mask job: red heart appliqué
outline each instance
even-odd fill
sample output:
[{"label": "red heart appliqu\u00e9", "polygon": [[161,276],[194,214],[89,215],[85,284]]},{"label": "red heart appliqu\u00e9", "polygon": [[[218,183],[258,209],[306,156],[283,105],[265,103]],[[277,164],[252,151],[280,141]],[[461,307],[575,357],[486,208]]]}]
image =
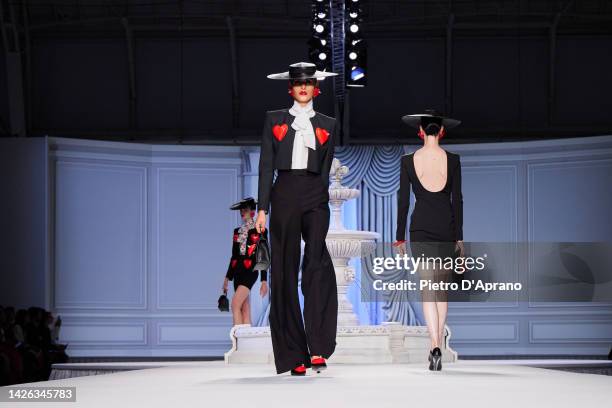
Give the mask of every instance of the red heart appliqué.
[{"label": "red heart appliqu\u00e9", "polygon": [[252,234],[250,235],[251,239],[252,242],[257,243],[259,241],[259,237],[260,238],[258,233],[256,234]]},{"label": "red heart appliqu\u00e9", "polygon": [[325,144],[327,141],[329,137],[329,132],[326,130],[322,128],[318,128],[318,126],[315,131],[316,136],[319,141],[320,144]]},{"label": "red heart appliqu\u00e9", "polygon": [[256,245],[257,244],[251,244],[253,245],[249,245],[247,251],[249,256],[251,256],[254,251],[255,251]]},{"label": "red heart appliqu\u00e9", "polygon": [[248,259],[244,259],[243,262],[244,266],[248,269],[250,268],[252,264],[252,260]]},{"label": "red heart appliqu\u00e9", "polygon": [[232,259],[231,263],[231,267],[234,268],[236,266],[237,262],[237,260],[236,259]]},{"label": "red heart appliqu\u00e9", "polygon": [[233,241],[236,242],[238,241],[238,234],[234,234],[233,237]]},{"label": "red heart appliqu\u00e9", "polygon": [[288,126],[287,124],[284,124],[280,125],[274,125],[272,129],[274,136],[279,142],[282,141],[286,134],[288,130]]}]

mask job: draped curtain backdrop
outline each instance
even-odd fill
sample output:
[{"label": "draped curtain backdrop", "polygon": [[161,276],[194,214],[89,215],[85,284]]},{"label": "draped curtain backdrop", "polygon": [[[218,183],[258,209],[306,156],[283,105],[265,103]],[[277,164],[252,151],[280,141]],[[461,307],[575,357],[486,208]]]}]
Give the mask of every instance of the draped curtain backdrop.
[{"label": "draped curtain backdrop", "polygon": [[[336,148],[335,156],[341,164],[349,168],[349,173],[343,178],[342,185],[360,190],[361,194],[356,200],[356,205],[345,205],[344,212],[345,226],[355,225],[356,229],[377,232],[381,235],[379,242],[387,245],[378,245],[374,256],[393,256],[389,244],[395,240],[397,213],[397,194],[399,187],[400,161],[405,149],[401,146],[346,146]],[[411,299],[400,293],[394,298],[383,298],[375,291],[371,290],[371,278],[375,275],[369,270],[362,270],[362,266],[372,265],[368,262],[363,263],[359,260],[353,260],[352,263],[356,271],[356,280],[348,295],[361,324],[379,324],[385,321],[394,321],[409,325],[421,325],[423,320],[419,299]]]}]

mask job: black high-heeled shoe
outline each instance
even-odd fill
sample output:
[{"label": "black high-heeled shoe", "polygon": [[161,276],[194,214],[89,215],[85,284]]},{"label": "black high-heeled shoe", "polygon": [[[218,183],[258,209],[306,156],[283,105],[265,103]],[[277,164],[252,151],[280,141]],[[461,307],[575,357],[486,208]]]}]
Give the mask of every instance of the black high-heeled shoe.
[{"label": "black high-heeled shoe", "polygon": [[440,371],[442,368],[442,364],[441,362],[442,356],[440,348],[436,347],[434,349],[430,351],[429,358],[429,370],[436,371]]}]

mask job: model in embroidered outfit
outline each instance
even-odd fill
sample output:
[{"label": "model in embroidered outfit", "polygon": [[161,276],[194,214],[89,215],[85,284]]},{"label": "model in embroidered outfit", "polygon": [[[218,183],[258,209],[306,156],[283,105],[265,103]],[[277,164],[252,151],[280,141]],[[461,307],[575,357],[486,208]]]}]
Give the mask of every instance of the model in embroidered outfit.
[{"label": "model in embroidered outfit", "polygon": [[[271,262],[271,306],[269,318],[276,370],[278,374],[291,370],[291,375],[304,375],[309,366],[318,372],[326,367],[326,359],[335,351],[338,301],[335,272],[325,241],[329,225],[329,176],[338,129],[335,119],[313,111],[313,100],[319,93],[318,81],[336,74],[316,70],[316,65],[309,63],[291,64],[288,72],[268,75],[270,79],[289,80],[289,93],[294,100],[292,108],[267,112],[262,135],[259,177],[257,228],[260,232],[266,227],[266,215],[270,210]],[[305,242],[302,270],[301,289],[304,296],[304,315],[302,319],[298,295],[298,274],[300,265],[301,237]],[[277,177],[273,185],[273,171],[277,169]]]},{"label": "model in embroidered outfit", "polygon": [[[234,294],[231,305],[233,320],[233,325],[251,323],[249,296],[251,289],[258,277],[258,272],[253,269],[256,263],[255,254],[260,235],[256,228],[254,219],[256,204],[254,198],[248,197],[230,206],[230,210],[239,210],[243,221],[242,225],[234,230],[233,234],[232,255],[224,281],[223,290],[227,292],[229,281],[234,280]],[[261,281],[260,294],[263,298],[268,293],[267,278],[267,271],[261,271]],[[267,232],[263,231],[264,236],[267,237]]]},{"label": "model in embroidered outfit", "polygon": [[[401,254],[405,253],[406,224],[410,201],[410,189],[411,185],[416,200],[410,223],[410,244],[412,257],[453,257],[458,250],[463,257],[463,235],[462,231],[463,217],[463,202],[461,188],[461,167],[459,155],[446,151],[439,146],[439,141],[445,134],[446,130],[458,125],[460,121],[444,117],[433,110],[427,110],[425,114],[406,115],[402,119],[405,123],[419,129],[418,135],[424,142],[423,147],[414,152],[403,156],[401,160],[396,239],[394,245],[398,247]],[[429,355],[429,370],[441,370],[441,343],[444,339],[444,330],[448,307],[446,291],[422,291],[422,298],[424,315],[430,336],[431,348]],[[419,268],[419,279],[427,279],[437,282],[449,282],[452,272],[441,267],[442,262],[432,262],[428,268]]]}]

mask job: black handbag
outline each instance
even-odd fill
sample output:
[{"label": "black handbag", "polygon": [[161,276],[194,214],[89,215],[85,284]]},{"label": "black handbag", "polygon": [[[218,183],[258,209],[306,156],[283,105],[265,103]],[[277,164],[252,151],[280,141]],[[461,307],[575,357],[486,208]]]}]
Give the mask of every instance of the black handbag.
[{"label": "black handbag", "polygon": [[229,311],[229,301],[227,297],[227,290],[224,290],[224,293],[219,297],[218,302],[218,309],[221,311]]},{"label": "black handbag", "polygon": [[253,270],[258,271],[267,271],[270,265],[270,250],[267,239],[265,234],[260,234],[260,237],[257,243],[255,259],[256,262]]}]

